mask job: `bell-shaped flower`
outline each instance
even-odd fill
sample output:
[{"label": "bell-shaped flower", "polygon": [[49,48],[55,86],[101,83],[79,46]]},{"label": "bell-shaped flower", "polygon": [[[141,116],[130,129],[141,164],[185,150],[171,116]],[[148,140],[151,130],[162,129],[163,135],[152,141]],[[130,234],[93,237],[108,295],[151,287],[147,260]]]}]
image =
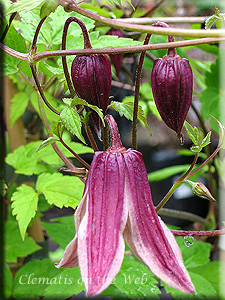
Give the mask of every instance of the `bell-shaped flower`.
[{"label": "bell-shaped flower", "polygon": [[107,116],[111,131],[111,147],[106,151],[99,151],[95,153],[87,178],[83,197],[75,214],[76,235],[66,248],[62,259],[57,267],[71,268],[79,266],[81,271],[81,275],[87,291],[87,296],[93,296],[100,293],[108,287],[120,269],[123,260],[125,248],[124,239],[137,258],[144,262],[154,274],[167,284],[185,293],[195,293],[195,289],[183,263],[180,250],[173,235],[156,213],[153,204],[147,174],[141,153],[132,149],[125,149],[121,144],[116,124],[112,116]]}]

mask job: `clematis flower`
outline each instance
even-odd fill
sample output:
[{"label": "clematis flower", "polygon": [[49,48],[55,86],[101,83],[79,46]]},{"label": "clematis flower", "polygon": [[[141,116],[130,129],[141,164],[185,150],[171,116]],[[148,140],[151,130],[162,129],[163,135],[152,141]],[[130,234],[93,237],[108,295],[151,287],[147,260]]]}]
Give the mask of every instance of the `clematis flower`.
[{"label": "clematis flower", "polygon": [[167,284],[185,293],[194,293],[195,289],[183,263],[180,250],[173,235],[156,213],[153,204],[147,174],[141,153],[132,149],[125,149],[121,144],[116,124],[112,116],[107,116],[111,131],[111,147],[106,151],[99,151],[95,153],[87,178],[83,197],[75,214],[76,235],[66,248],[62,259],[57,267],[71,268],[80,266],[81,274],[88,296],[93,296],[100,293],[108,287],[120,269],[123,260],[125,248],[124,239],[137,258],[145,263],[153,273]]}]

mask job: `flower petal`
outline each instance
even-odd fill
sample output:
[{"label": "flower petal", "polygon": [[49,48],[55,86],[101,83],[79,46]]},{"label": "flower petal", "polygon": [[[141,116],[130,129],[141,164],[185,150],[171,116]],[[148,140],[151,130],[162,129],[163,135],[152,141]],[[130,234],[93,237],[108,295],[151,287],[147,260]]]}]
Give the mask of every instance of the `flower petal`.
[{"label": "flower petal", "polygon": [[[149,267],[152,272],[167,284],[185,293],[194,293],[195,289],[192,283],[189,275],[183,264],[181,253],[174,237],[170,231],[157,215],[155,211],[151,196],[151,194],[146,172],[141,153],[130,148],[124,155],[126,166],[126,171],[125,190],[128,196],[129,216],[130,224],[126,229],[125,235],[127,243],[143,262]],[[130,226],[130,235],[129,232],[129,227]]]},{"label": "flower petal", "polygon": [[126,224],[128,212],[127,204],[124,200],[124,187],[125,183],[124,162],[123,157],[121,153],[116,153],[96,152],[88,174],[87,181],[88,192],[87,201],[87,209],[84,217],[80,225],[78,233],[78,255],[82,278],[85,284],[88,296],[99,294],[106,289],[120,269],[124,255],[124,241],[122,235]]},{"label": "flower petal", "polygon": [[74,239],[68,244],[66,248],[63,256],[61,260],[58,264],[54,265],[58,268],[62,267],[67,268],[73,268],[78,266],[78,255],[77,251],[78,245],[78,238],[77,234],[81,221],[82,220],[86,210],[86,202],[88,190],[85,188],[84,194],[82,199],[76,211],[74,216],[75,220],[76,233]]}]

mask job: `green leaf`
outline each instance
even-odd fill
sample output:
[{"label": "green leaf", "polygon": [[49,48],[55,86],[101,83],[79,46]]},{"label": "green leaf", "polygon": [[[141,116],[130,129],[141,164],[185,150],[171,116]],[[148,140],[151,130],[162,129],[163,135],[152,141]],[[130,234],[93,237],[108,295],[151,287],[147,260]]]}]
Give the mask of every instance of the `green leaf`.
[{"label": "green leaf", "polygon": [[148,299],[153,296],[156,298],[159,298],[158,293],[159,295],[160,291],[156,284],[159,283],[154,276],[145,264],[139,261],[133,256],[125,255],[120,271],[117,275],[113,281],[113,283],[121,292],[129,297],[134,297],[140,299]]},{"label": "green leaf", "polygon": [[29,97],[27,93],[23,92],[18,92],[20,93],[16,93],[15,96],[11,99],[10,114],[10,126],[12,127],[17,119],[23,115],[25,111],[29,101]]},{"label": "green leaf", "polygon": [[208,263],[208,264],[194,268],[191,269],[191,272],[198,274],[205,278],[208,282],[209,281],[216,291],[218,293],[219,297],[218,299],[225,299],[225,295],[222,290],[224,289],[225,281],[224,270],[225,272],[225,263],[222,261],[212,261]]},{"label": "green leaf", "polygon": [[84,285],[82,281],[80,273],[80,269],[77,267],[69,269],[69,268],[63,270],[59,269],[60,273],[57,274],[54,278],[54,284],[51,284],[45,289],[44,294],[44,299],[50,299],[54,300],[56,299],[56,295],[61,299],[66,299],[70,297],[75,294],[76,295],[85,290]]},{"label": "green leaf", "polygon": [[209,17],[205,22],[205,29],[211,29],[211,27],[212,27],[214,23],[217,18],[215,15],[213,15]]},{"label": "green leaf", "polygon": [[12,289],[13,279],[11,271],[8,265],[9,264],[4,263],[4,277],[3,275],[4,281],[4,295],[6,299],[10,298],[10,297],[12,293]]},{"label": "green leaf", "polygon": [[211,136],[211,132],[212,131],[208,132],[206,136],[205,136],[201,142],[200,146],[203,148],[204,147],[210,144],[211,143],[210,140]]},{"label": "green leaf", "polygon": [[195,145],[197,146],[199,142],[199,133],[198,128],[194,126],[193,128],[186,120],[184,124],[185,127],[189,137],[194,144]]},{"label": "green leaf", "polygon": [[54,137],[49,137],[49,138],[43,141],[36,151],[37,152],[47,146],[51,144],[56,141],[59,141],[59,139]]},{"label": "green leaf", "polygon": [[77,177],[64,175],[57,173],[52,174],[44,173],[39,176],[36,185],[36,189],[38,193],[43,193],[45,197],[49,204],[53,204],[61,208],[64,206],[73,208],[77,207],[79,203],[82,198],[84,188],[84,184]]},{"label": "green leaf", "polygon": [[17,2],[12,4],[8,9],[5,14],[12,14],[14,12],[19,12],[23,10],[27,10],[25,11],[31,10],[35,8],[41,4],[41,3],[45,1],[46,0],[35,0],[37,1],[29,0],[18,0]]},{"label": "green leaf", "polygon": [[72,108],[68,107],[63,110],[60,115],[60,118],[65,126],[71,133],[75,135],[84,143],[85,143],[85,141],[81,133],[81,126],[82,126],[79,114]]},{"label": "green leaf", "polygon": [[47,233],[55,243],[59,244],[64,250],[69,243],[73,239],[75,235],[74,216],[65,216],[67,217],[57,218],[52,220],[52,222],[46,223],[48,222],[43,222],[41,223],[44,227],[47,232]]},{"label": "green leaf", "polygon": [[41,19],[45,17],[46,16],[48,16],[51,12],[55,12],[56,9],[59,4],[57,0],[49,0],[45,2],[42,6],[40,12],[40,17]]},{"label": "green leaf", "polygon": [[71,106],[82,105],[86,106],[90,108],[96,112],[99,116],[101,119],[103,124],[105,124],[104,119],[104,118],[103,114],[102,109],[101,110],[98,106],[92,105],[86,102],[85,100],[77,98],[78,99],[73,99],[71,105]]},{"label": "green leaf", "polygon": [[176,239],[181,251],[185,267],[188,268],[192,268],[206,264],[209,262],[210,250],[210,244],[205,242],[199,241],[194,240],[192,246],[188,247],[186,246],[185,241],[183,237],[177,237]]},{"label": "green leaf", "polygon": [[52,261],[48,259],[44,259],[42,260],[35,260],[28,262],[21,267],[17,272],[14,280],[13,287],[13,297],[16,299],[41,299],[44,293],[44,291],[51,283],[54,287],[57,282],[54,277],[61,273],[60,270],[57,269]]},{"label": "green leaf", "polygon": [[17,222],[13,221],[7,221],[5,225],[5,260],[9,263],[13,263],[17,262],[17,257],[25,257],[30,254],[40,249],[41,249],[41,247],[35,243],[33,239],[26,234],[24,242],[22,241]]},{"label": "green leaf", "polygon": [[196,293],[191,294],[187,294],[168,286],[163,283],[161,284],[164,286],[167,293],[171,293],[174,298],[178,300],[185,299],[192,300],[197,299],[195,300],[203,299],[207,299],[209,300],[214,299],[218,299],[216,291],[210,283],[210,282],[203,277],[197,274],[190,272],[189,272],[192,282],[195,287],[196,291]]},{"label": "green leaf", "polygon": [[148,174],[148,180],[151,182],[156,181],[160,181],[165,179],[174,175],[182,172],[187,171],[190,166],[191,165],[176,165],[178,166],[173,166],[164,168],[156,171],[154,171]]},{"label": "green leaf", "polygon": [[11,197],[12,205],[12,215],[16,215],[16,219],[17,219],[22,239],[24,240],[25,236],[26,230],[31,220],[35,215],[37,210],[38,196],[34,189],[31,187],[24,184],[17,188],[16,192],[14,192],[12,198]]},{"label": "green leaf", "polygon": [[198,152],[196,153],[201,152],[202,148],[201,146],[194,146],[189,149],[194,153],[195,153]]}]

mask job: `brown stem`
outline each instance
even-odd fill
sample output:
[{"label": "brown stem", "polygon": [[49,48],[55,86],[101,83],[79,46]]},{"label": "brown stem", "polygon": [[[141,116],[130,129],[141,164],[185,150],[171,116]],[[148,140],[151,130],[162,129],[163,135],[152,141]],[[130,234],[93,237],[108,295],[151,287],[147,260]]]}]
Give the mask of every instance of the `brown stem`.
[{"label": "brown stem", "polygon": [[220,230],[204,231],[193,231],[177,230],[171,230],[172,233],[176,236],[216,236],[225,234],[225,228],[224,228]]},{"label": "brown stem", "polygon": [[88,124],[88,120],[87,123],[85,125],[85,130],[87,134],[89,140],[93,149],[95,152],[99,150],[95,141],[92,133]]},{"label": "brown stem", "polygon": [[7,195],[14,182],[15,182],[18,176],[18,174],[14,173],[14,175],[6,190],[6,195]]},{"label": "brown stem", "polygon": [[47,16],[45,16],[45,17],[41,19],[36,29],[32,44],[30,52],[30,54],[32,54],[36,53],[37,45],[36,47],[37,40],[41,27],[45,20],[46,20]]},{"label": "brown stem", "polygon": [[[132,130],[132,147],[133,149],[137,149],[137,125],[138,107],[139,97],[140,87],[141,73],[143,65],[144,59],[144,58],[146,51],[143,51],[140,56],[139,62],[136,74],[135,88],[134,105],[133,117]],[[144,45],[148,44],[149,40],[150,40],[151,34],[147,34],[144,41]]]},{"label": "brown stem", "polygon": [[13,12],[15,13],[11,13],[13,14],[11,15],[9,20],[9,24],[7,24],[5,29],[0,39],[0,42],[3,42],[4,39],[11,25],[11,24],[17,13],[18,12]]},{"label": "brown stem", "polygon": [[44,94],[41,86],[38,79],[36,71],[36,67],[31,65],[30,66],[33,76],[34,79],[38,90],[40,95],[41,95],[41,97],[48,108],[54,112],[55,114],[60,115],[60,111],[59,113],[55,108],[51,106],[49,102],[47,100]]},{"label": "brown stem", "polygon": [[160,0],[156,5],[148,10],[144,15],[140,16],[140,18],[144,18],[153,13],[165,0]]}]

